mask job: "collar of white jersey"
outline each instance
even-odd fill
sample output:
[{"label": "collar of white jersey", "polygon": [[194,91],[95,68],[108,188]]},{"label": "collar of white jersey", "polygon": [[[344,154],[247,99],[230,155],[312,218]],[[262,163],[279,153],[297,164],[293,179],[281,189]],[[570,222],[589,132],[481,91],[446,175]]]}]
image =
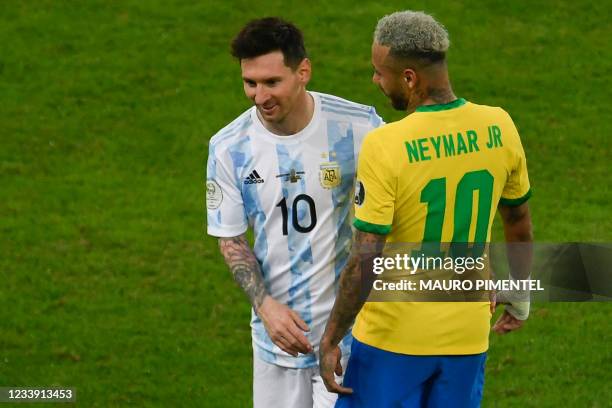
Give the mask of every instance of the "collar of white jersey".
[{"label": "collar of white jersey", "polygon": [[312,96],[314,103],[314,108],[312,117],[307,126],[297,133],[290,135],[276,135],[265,128],[257,114],[257,110],[255,106],[252,107],[250,113],[253,125],[257,135],[257,137],[261,137],[273,143],[290,144],[298,143],[310,137],[315,131],[320,121],[321,113],[321,103],[319,95],[315,92],[306,91]]}]

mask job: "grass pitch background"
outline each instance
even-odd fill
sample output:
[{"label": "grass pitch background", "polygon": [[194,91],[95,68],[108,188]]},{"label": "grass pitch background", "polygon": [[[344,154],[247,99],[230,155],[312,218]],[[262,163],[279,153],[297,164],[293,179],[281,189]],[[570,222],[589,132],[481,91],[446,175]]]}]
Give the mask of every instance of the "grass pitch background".
[{"label": "grass pitch background", "polygon": [[[215,2],[167,1],[78,1],[2,1],[0,18],[0,386],[75,386],[79,406],[182,406],[239,407],[251,405],[251,358],[248,303],[224,266],[214,240],[204,234],[204,176],[208,138],[250,105],[242,92],[238,64],[229,57],[229,40],[248,19],[278,14],[293,21],[303,29],[314,70],[310,88],[374,105],[388,122],[401,117],[371,83],[369,52],[372,31],[379,16],[407,7],[432,13],[445,24],[451,35],[450,72],[456,94],[478,103],[503,106],[514,118],[524,141],[534,193],[531,204],[537,241],[611,241],[609,162],[611,64],[610,2],[412,2],[267,2],[265,7],[251,1]],[[483,407],[607,407],[611,400],[610,304],[538,304],[524,330],[502,338],[493,337],[488,362]],[[501,239],[497,224],[495,239]]]}]

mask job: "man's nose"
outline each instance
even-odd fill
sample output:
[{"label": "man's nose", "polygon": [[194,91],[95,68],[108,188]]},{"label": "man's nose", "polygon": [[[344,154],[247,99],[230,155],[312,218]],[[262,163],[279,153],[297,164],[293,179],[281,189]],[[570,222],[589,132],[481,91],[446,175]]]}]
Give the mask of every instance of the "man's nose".
[{"label": "man's nose", "polygon": [[263,86],[259,85],[256,88],[255,92],[255,96],[254,100],[255,104],[259,105],[263,105],[269,98],[270,96],[267,90]]}]

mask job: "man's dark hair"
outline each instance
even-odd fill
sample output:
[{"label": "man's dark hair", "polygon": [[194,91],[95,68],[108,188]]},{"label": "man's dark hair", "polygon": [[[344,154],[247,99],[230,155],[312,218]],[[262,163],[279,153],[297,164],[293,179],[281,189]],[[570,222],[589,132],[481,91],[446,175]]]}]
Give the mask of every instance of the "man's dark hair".
[{"label": "man's dark hair", "polygon": [[284,61],[285,65],[295,70],[302,61],[307,56],[301,31],[293,24],[276,17],[268,17],[260,19],[254,20],[245,25],[234,39],[231,44],[232,55],[239,60],[243,59],[254,58],[275,51],[281,51],[284,57]]}]

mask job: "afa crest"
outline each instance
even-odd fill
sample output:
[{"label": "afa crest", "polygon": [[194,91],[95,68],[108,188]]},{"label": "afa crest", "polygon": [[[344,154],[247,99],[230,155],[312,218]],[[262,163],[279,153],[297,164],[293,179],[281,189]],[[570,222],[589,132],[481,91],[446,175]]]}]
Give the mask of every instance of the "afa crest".
[{"label": "afa crest", "polygon": [[320,172],[319,174],[320,178],[320,182],[323,187],[327,189],[331,189],[339,186],[341,181],[341,176],[340,165],[336,162],[330,162],[328,163],[324,163],[320,165]]}]

